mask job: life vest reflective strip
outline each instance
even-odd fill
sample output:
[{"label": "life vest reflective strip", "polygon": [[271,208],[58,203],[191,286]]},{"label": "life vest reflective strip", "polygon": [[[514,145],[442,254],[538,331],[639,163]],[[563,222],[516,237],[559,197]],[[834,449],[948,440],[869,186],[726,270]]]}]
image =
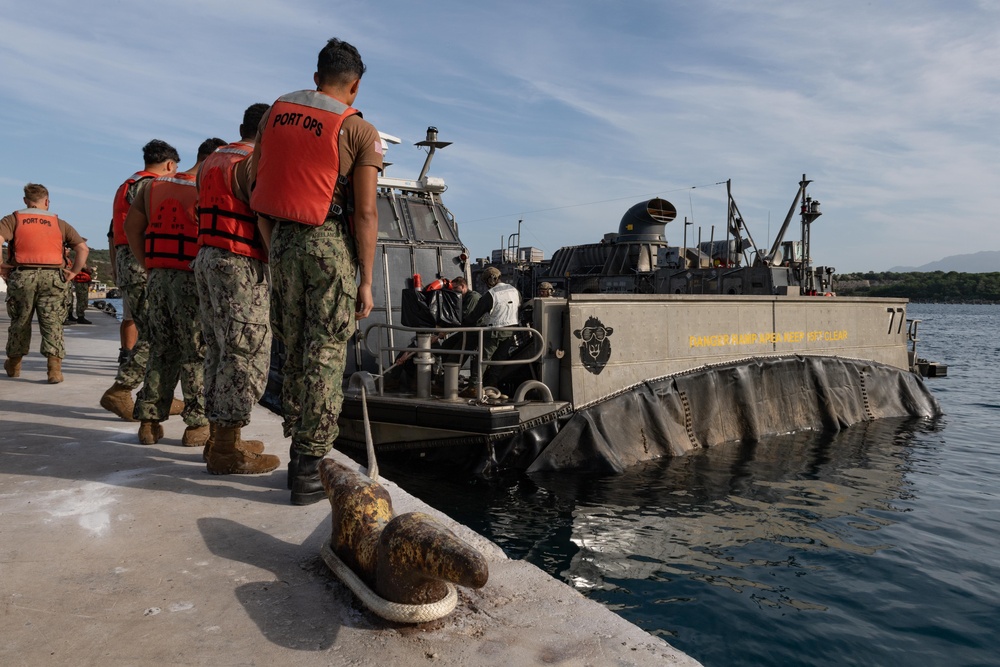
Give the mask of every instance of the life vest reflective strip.
[{"label": "life vest reflective strip", "polygon": [[231,190],[234,167],[252,153],[253,145],[245,142],[238,142],[218,149],[203,161],[199,176],[198,214],[199,218],[198,244],[227,249],[237,254],[267,262],[267,253],[257,225],[257,216],[249,206],[237,198]]},{"label": "life vest reflective strip", "polygon": [[149,184],[149,218],[145,236],[146,268],[167,268],[191,271],[190,262],[195,258],[198,248],[198,224],[195,211],[198,197],[195,178],[185,174],[179,174],[173,177],[158,177]]},{"label": "life vest reflective strip", "polygon": [[58,223],[58,217],[42,209],[29,208],[14,212],[15,228],[12,242],[13,258],[19,265],[53,265],[61,268],[64,261],[63,236]]},{"label": "life vest reflective strip", "polygon": [[81,270],[74,278],[74,282],[81,283],[87,283],[92,281],[92,276],[85,271]]},{"label": "life vest reflective strip", "polygon": [[112,228],[113,232],[113,245],[118,246],[127,245],[128,241],[124,231],[124,222],[131,204],[127,197],[128,190],[136,182],[150,178],[156,178],[157,174],[144,170],[135,173],[119,187],[114,197],[113,206]]},{"label": "life vest reflective strip", "polygon": [[518,309],[520,305],[520,296],[516,288],[506,283],[499,283],[488,292],[492,296],[493,304],[487,320],[487,326],[497,327],[512,326],[518,324]]},{"label": "life vest reflective strip", "polygon": [[333,214],[338,215],[344,211],[332,203],[337,186],[345,187],[348,180],[340,176],[339,138],[342,124],[347,117],[360,112],[321,92],[306,90],[282,96],[272,106],[262,133],[257,177],[249,204],[253,210],[270,217],[316,226],[321,225]]}]

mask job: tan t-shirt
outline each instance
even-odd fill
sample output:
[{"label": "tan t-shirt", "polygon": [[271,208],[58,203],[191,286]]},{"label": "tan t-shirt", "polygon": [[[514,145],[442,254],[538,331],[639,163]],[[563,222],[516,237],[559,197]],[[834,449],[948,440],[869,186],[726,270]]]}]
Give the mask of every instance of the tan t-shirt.
[{"label": "tan t-shirt", "polygon": [[[0,238],[9,243],[8,256],[7,262],[15,266],[19,265],[13,251],[13,241],[15,234],[16,220],[13,213],[0,219]],[[68,223],[60,218],[58,218],[58,222],[64,245],[75,246],[81,243],[85,243],[85,239]],[[61,267],[61,264],[45,265],[46,266]]]},{"label": "tan t-shirt", "polygon": [[[234,166],[232,175],[231,186],[234,196],[241,201],[249,205],[251,190],[251,184],[256,176],[256,167],[254,166],[256,154],[255,151]],[[255,143],[250,141],[251,146]]]}]

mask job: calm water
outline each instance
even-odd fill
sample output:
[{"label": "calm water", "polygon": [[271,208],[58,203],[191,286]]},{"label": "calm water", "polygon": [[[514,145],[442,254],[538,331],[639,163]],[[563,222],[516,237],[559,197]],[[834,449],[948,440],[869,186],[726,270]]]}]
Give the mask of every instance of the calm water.
[{"label": "calm water", "polygon": [[1000,306],[912,305],[908,315],[921,319],[919,356],[949,364],[949,377],[927,381],[947,414],[937,422],[892,420],[859,425],[839,434],[805,434],[771,439],[753,446],[720,447],[691,456],[643,465],[615,477],[586,477],[566,474],[514,478],[490,484],[410,476],[403,470],[384,470],[388,477],[500,544],[511,557],[526,559],[707,665],[999,665],[1000,661],[1000,384]]},{"label": "calm water", "polygon": [[[100,299],[100,301],[104,301],[114,306],[115,310],[115,316],[117,320],[121,321],[122,319],[123,310],[122,299],[118,298],[107,298],[105,299]],[[93,304],[95,300],[91,300],[90,305],[91,309],[94,308]]]}]

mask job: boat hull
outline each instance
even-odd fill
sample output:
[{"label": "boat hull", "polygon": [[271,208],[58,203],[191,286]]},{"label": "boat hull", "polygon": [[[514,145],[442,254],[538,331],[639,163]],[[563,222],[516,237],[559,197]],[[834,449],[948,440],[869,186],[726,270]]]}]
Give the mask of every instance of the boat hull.
[{"label": "boat hull", "polygon": [[[536,299],[532,304],[532,320],[546,350],[527,375],[515,371],[504,380],[509,395],[529,376],[552,389],[553,401],[528,400],[487,404],[387,395],[370,397],[368,406],[374,440],[379,455],[434,462],[448,461],[485,475],[506,468],[533,470],[578,469],[614,472],[636,463],[731,441],[746,441],[802,429],[837,430],[858,422],[887,417],[936,417],[941,409],[910,367],[904,300],[766,296],[594,295],[559,299]],[[342,446],[363,447],[364,437],[360,397],[347,395],[340,421]]]}]

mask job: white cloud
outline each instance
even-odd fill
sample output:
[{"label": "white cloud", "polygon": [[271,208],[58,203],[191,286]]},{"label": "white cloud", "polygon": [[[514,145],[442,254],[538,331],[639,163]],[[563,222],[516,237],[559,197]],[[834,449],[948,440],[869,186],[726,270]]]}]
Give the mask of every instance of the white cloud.
[{"label": "white cloud", "polygon": [[[317,50],[334,34],[357,44],[370,69],[357,104],[379,128],[413,143],[433,124],[454,144],[437,156],[432,171],[451,184],[446,196],[474,256],[484,256],[524,216],[531,243],[551,252],[562,244],[591,242],[612,230],[631,203],[661,193],[706,227],[724,222],[724,187],[710,184],[732,178],[734,193],[759,242],[783,220],[800,176],[806,172],[825,213],[812,231],[815,258],[844,270],[924,263],[944,256],[1000,247],[989,212],[1000,206],[997,127],[1000,14],[995,3],[907,1],[812,3],[712,1],[704,2],[507,2],[502,5],[327,2],[318,0],[177,2],[147,5],[133,11],[119,4],[36,0],[31,14],[8,7],[1,14],[0,147],[7,158],[0,168],[0,196],[14,208],[24,181],[44,181],[58,196],[59,211],[92,238],[103,235],[114,189],[137,165],[141,145],[154,136],[174,143],[186,157],[205,136],[233,137],[244,106],[310,85]],[[415,175],[424,154],[405,145],[393,148],[391,174]]]}]

